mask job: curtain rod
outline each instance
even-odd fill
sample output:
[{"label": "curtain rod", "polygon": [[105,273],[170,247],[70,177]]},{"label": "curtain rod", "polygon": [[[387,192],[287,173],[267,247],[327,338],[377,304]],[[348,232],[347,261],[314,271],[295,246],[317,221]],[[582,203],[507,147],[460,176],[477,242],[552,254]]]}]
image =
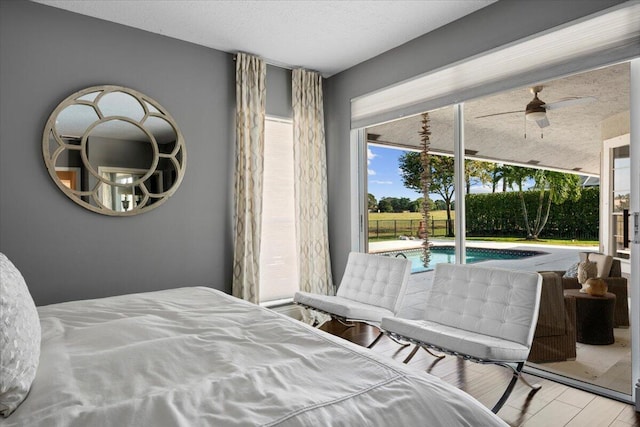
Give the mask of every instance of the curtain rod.
[{"label": "curtain rod", "polygon": [[[303,68],[301,67],[295,67],[281,63],[270,61],[260,57],[265,63],[265,64],[274,66],[285,69],[292,70],[295,68]],[[236,61],[237,57],[237,53],[233,54],[233,61]],[[253,55],[256,56],[258,55]]]},{"label": "curtain rod", "polygon": [[[307,68],[300,66],[294,66],[286,65],[282,63],[274,62],[260,57],[265,63],[265,64],[289,70],[299,69],[303,69],[307,71],[311,71],[316,73],[322,77],[324,80],[324,77],[322,73],[316,70],[307,69]],[[237,53],[233,53],[233,61],[236,61],[237,57]],[[258,56],[259,58],[258,54],[253,56]],[[252,55],[254,54],[249,54]]]}]

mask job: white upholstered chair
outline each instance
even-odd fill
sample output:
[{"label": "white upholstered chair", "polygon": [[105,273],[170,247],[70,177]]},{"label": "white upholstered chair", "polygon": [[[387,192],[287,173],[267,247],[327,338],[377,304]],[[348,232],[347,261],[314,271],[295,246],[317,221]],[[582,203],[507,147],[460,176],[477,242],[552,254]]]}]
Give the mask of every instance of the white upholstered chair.
[{"label": "white upholstered chair", "polygon": [[[335,296],[322,295],[305,292],[297,292],[294,296],[294,302],[308,308],[328,314],[342,323],[350,326],[355,322],[362,322],[379,328],[382,318],[396,315],[402,303],[411,269],[411,262],[403,258],[394,258],[387,256],[350,252],[344,274]],[[376,339],[367,347],[371,348],[382,336],[381,332]]]},{"label": "white upholstered chair", "polygon": [[533,386],[520,376],[531,347],[538,317],[542,277],[539,273],[482,267],[470,265],[437,264],[431,289],[427,297],[423,319],[413,320],[395,317],[384,317],[380,327],[388,334],[395,338],[412,342],[423,348],[429,348],[479,363],[491,363],[513,369],[513,378],[492,411],[497,412],[508,398],[519,377],[536,391],[541,386]]}]

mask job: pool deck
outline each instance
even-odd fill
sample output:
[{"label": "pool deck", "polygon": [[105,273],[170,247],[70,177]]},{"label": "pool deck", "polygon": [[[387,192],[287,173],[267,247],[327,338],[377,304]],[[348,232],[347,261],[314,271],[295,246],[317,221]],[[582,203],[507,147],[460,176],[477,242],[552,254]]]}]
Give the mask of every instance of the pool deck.
[{"label": "pool deck", "polygon": [[[546,252],[544,254],[520,259],[506,260],[489,260],[476,263],[473,265],[530,271],[565,270],[579,260],[578,253],[584,251],[598,251],[598,246],[564,246],[537,244],[492,242],[488,241],[468,241],[465,247],[521,250]],[[433,275],[433,271],[414,273],[410,277],[406,294],[399,316],[409,318],[421,318],[426,293],[431,286]],[[373,242],[369,244],[370,253],[387,251],[416,249],[421,247],[422,241],[416,240],[393,240],[395,241]],[[446,245],[450,246],[455,243],[450,240],[433,240],[434,245]]]}]

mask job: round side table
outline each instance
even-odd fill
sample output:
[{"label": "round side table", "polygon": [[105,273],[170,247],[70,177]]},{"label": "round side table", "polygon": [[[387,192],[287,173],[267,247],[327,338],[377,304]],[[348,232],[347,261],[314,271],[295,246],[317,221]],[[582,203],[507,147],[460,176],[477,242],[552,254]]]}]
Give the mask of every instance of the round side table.
[{"label": "round side table", "polygon": [[577,289],[564,290],[564,295],[572,297],[576,299],[576,329],[577,341],[584,344],[601,345],[606,345],[613,344],[615,340],[613,330],[616,296],[612,293],[607,292],[604,296],[592,296],[586,293],[582,293]]}]

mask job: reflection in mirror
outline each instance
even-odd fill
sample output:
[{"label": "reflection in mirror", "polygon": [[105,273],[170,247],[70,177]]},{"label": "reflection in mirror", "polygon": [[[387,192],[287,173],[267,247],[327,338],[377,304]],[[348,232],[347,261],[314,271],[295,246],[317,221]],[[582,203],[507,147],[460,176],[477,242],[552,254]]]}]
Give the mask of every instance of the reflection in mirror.
[{"label": "reflection in mirror", "polygon": [[148,97],[128,88],[112,86],[101,86],[86,89],[69,96],[51,114],[43,135],[43,151],[45,162],[50,174],[60,189],[75,202],[86,208],[99,213],[118,216],[133,215],[155,208],[175,192],[184,175],[186,153],[183,138],[174,120],[159,104]]},{"label": "reflection in mirror", "polygon": [[95,109],[91,106],[74,104],[67,107],[59,113],[56,122],[55,130],[57,131],[57,134],[63,138],[78,138],[85,133],[91,124],[99,120],[99,117]]},{"label": "reflection in mirror", "polygon": [[145,102],[145,105],[150,112],[155,113],[160,113],[154,106]]},{"label": "reflection in mirror", "polygon": [[[147,203],[148,193],[144,185],[139,184],[142,177],[146,174],[147,170],[133,169],[117,169],[104,167],[100,169],[100,175],[106,179],[110,184],[102,183],[100,187],[101,202],[103,206],[118,212],[126,212]],[[153,182],[160,182],[156,185],[162,186],[161,182],[161,176],[159,172],[155,172],[147,179]]]},{"label": "reflection in mirror", "polygon": [[56,167],[56,173],[62,184],[72,190],[76,190],[80,189],[80,167],[62,167]]},{"label": "reflection in mirror", "polygon": [[155,116],[151,116],[145,121],[145,125],[150,129],[159,146],[171,144],[176,142],[176,133],[170,123],[163,119]]},{"label": "reflection in mirror", "polygon": [[134,168],[147,170],[153,166],[154,154],[150,138],[139,128],[130,123],[119,120],[107,121],[94,127],[92,131],[88,133],[84,151],[90,168],[97,172],[99,167],[111,167]]},{"label": "reflection in mirror", "polygon": [[77,98],[78,101],[86,101],[93,102],[95,99],[101,92],[97,91],[95,92],[91,92]]},{"label": "reflection in mirror", "polygon": [[112,92],[104,94],[97,103],[98,108],[102,112],[103,116],[126,116],[136,121],[140,121],[144,118],[145,112],[140,102],[135,98],[122,92]]}]

